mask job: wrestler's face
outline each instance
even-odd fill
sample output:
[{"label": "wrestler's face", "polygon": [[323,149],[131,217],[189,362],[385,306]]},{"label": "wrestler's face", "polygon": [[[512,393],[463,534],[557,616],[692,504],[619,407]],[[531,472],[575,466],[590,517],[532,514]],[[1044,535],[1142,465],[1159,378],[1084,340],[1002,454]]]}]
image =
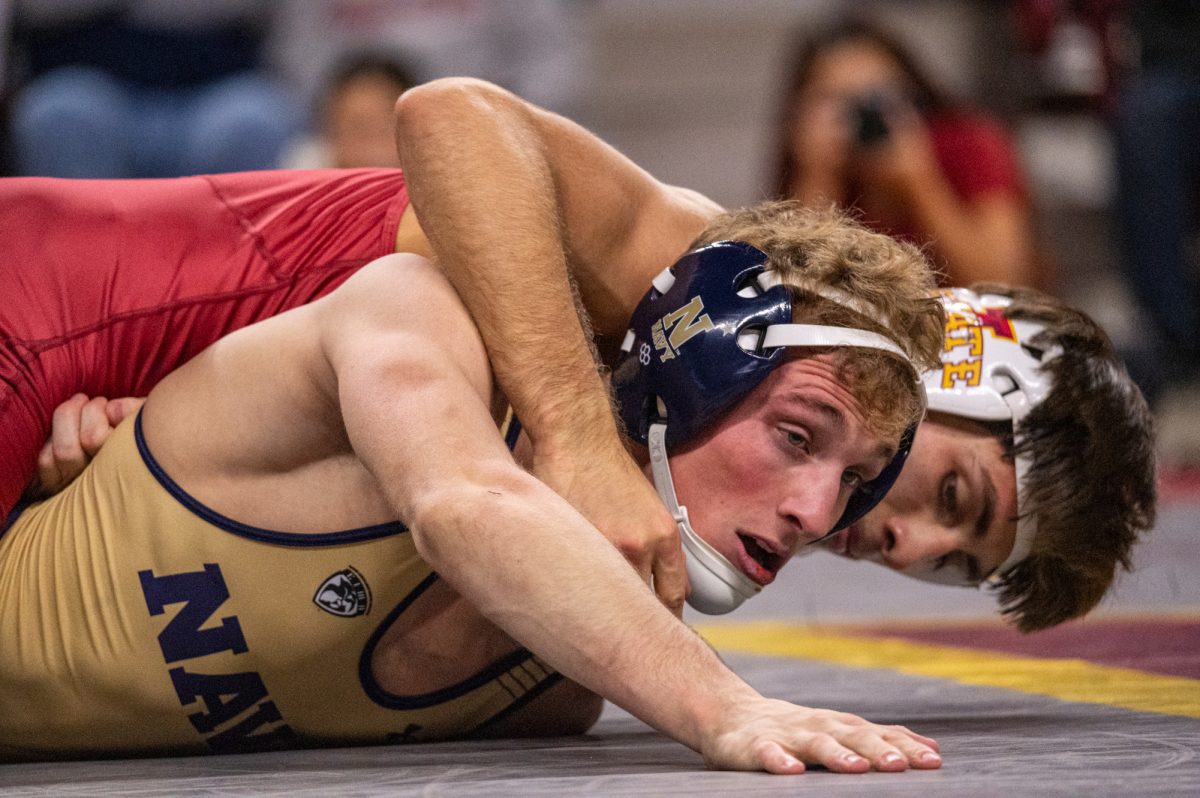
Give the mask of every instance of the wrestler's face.
[{"label": "wrestler's face", "polygon": [[885,498],[867,516],[822,544],[831,550],[849,557],[877,562],[905,574],[953,569],[963,583],[978,583],[1006,559],[1015,540],[1017,507],[1015,466],[1003,458],[1002,442],[977,423],[934,412],[920,425],[910,454],[900,476]]},{"label": "wrestler's face", "polygon": [[766,380],[688,448],[673,454],[671,464],[679,502],[687,507],[694,530],[731,563],[759,585],[769,584],[783,565],[801,547],[826,535],[842,514],[852,493],[864,482],[876,478],[894,454],[898,441],[883,441],[867,430],[858,401],[838,378],[831,356],[817,355],[789,361],[771,373]]}]

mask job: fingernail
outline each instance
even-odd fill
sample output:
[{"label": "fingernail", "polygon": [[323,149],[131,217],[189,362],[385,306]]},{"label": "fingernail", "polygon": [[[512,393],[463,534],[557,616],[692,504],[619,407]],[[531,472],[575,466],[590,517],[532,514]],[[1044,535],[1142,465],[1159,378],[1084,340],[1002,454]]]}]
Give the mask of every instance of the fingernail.
[{"label": "fingernail", "polygon": [[940,763],[942,760],[939,754],[932,752],[926,752],[921,754],[919,758],[921,762],[931,764]]},{"label": "fingernail", "polygon": [[882,759],[884,763],[889,765],[896,764],[902,761],[902,757],[898,754],[893,752],[884,755]]},{"label": "fingernail", "polygon": [[866,761],[861,757],[852,753],[850,753],[843,756],[843,761],[852,764],[856,764]]}]

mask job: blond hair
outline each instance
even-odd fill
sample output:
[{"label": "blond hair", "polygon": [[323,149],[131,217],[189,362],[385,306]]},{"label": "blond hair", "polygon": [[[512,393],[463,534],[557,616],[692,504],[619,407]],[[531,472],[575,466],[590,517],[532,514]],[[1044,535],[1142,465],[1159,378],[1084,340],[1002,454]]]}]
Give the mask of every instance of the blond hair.
[{"label": "blond hair", "polygon": [[[693,248],[723,240],[743,241],[756,247],[768,255],[770,267],[793,292],[793,317],[796,322],[858,328],[881,334],[901,346],[912,365],[890,352],[849,347],[833,350],[841,377],[862,407],[870,432],[887,440],[898,441],[903,430],[919,421],[924,410],[913,370],[922,371],[939,366],[943,338],[944,308],[934,294],[935,280],[928,261],[915,246],[869,230],[845,213],[832,209],[812,209],[791,201],[770,201],[746,208],[729,211],[713,219],[693,244]],[[813,286],[836,290],[867,311],[859,312],[814,293]]]}]

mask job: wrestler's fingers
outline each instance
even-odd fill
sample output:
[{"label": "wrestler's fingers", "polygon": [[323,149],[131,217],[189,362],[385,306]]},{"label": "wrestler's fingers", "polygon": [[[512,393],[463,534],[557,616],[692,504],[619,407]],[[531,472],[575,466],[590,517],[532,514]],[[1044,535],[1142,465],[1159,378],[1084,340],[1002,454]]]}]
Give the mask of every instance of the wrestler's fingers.
[{"label": "wrestler's fingers", "polygon": [[869,760],[874,768],[881,771],[902,771],[910,767],[925,769],[936,769],[942,764],[936,741],[914,733],[900,726],[857,726],[837,735],[840,742]]},{"label": "wrestler's fingers", "polygon": [[890,731],[885,736],[897,735],[898,739],[906,737],[911,739],[920,744],[932,749],[936,752],[940,752],[940,744],[934,739],[920,734],[902,725],[894,725],[886,728]]},{"label": "wrestler's fingers", "polygon": [[844,745],[828,734],[820,734],[812,738],[804,748],[798,748],[797,753],[801,754],[806,761],[819,763],[831,771],[847,773],[861,773],[871,769],[871,762],[852,749]]},{"label": "wrestler's fingers", "polygon": [[76,394],[55,408],[52,417],[52,426],[50,442],[53,460],[59,472],[66,476],[81,471],[86,462],[86,456],[80,442],[80,425],[82,408],[89,402],[88,397],[82,394]]},{"label": "wrestler's fingers", "polygon": [[883,739],[878,728],[869,727],[865,728],[856,728],[849,732],[839,735],[839,742],[869,761],[875,770],[887,772],[902,771],[909,767],[909,757],[896,746]]},{"label": "wrestler's fingers", "polygon": [[893,726],[882,736],[906,757],[910,766],[922,769],[935,769],[941,766],[940,746],[935,740],[913,732],[902,726]]},{"label": "wrestler's fingers", "polygon": [[135,415],[145,402],[145,398],[137,397],[125,397],[117,399],[110,400],[106,409],[109,424],[114,428],[127,418]]},{"label": "wrestler's fingers", "polygon": [[83,405],[79,418],[79,443],[83,451],[89,459],[97,453],[107,438],[112,429],[109,423],[106,407],[109,401],[102,397],[94,397]]},{"label": "wrestler's fingers", "polygon": [[806,768],[803,762],[784,749],[781,745],[773,741],[767,741],[762,744],[757,752],[758,761],[761,768],[766,771],[775,774],[796,774],[803,773]]},{"label": "wrestler's fingers", "polygon": [[40,450],[37,459],[37,475],[29,489],[30,495],[41,495],[44,491],[51,490],[58,484],[61,479],[55,462],[52,441],[49,438]]},{"label": "wrestler's fingers", "polygon": [[639,577],[645,584],[653,589],[653,565],[651,560],[647,558],[642,558],[644,559],[634,564],[635,569]]}]

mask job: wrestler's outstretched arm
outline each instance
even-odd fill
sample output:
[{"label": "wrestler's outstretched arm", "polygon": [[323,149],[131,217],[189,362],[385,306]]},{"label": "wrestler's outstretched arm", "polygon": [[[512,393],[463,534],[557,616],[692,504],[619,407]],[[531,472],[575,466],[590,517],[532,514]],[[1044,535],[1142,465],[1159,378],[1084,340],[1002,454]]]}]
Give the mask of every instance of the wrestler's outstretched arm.
[{"label": "wrestler's outstretched arm", "polygon": [[409,90],[396,104],[397,141],[413,205],[439,263],[464,300],[485,340],[496,376],[535,445],[534,473],[584,514],[626,555],[669,608],[678,613],[685,597],[686,579],[675,525],[624,449],[605,385],[598,374],[589,343],[590,332],[575,310],[571,279],[595,331],[620,342],[633,309],[656,273],[672,263],[720,208],[696,193],[664,185],[580,126],[534,106],[493,85],[470,79],[447,79]]},{"label": "wrestler's outstretched arm", "polygon": [[[497,432],[491,410],[492,388],[485,350],[457,296],[432,268],[411,257],[393,256],[361,271],[322,305],[319,323],[320,360],[333,370],[332,386],[352,449],[375,477],[398,516],[406,520],[422,558],[488,618],[564,674],[702,754],[711,767],[798,773],[807,761],[845,772],[938,766],[937,743],[900,727],[875,725],[853,715],[802,707],[764,698],[724,666],[706,644],[659,603],[611,545],[567,501],[518,466]],[[402,275],[410,296],[389,296]]]}]

